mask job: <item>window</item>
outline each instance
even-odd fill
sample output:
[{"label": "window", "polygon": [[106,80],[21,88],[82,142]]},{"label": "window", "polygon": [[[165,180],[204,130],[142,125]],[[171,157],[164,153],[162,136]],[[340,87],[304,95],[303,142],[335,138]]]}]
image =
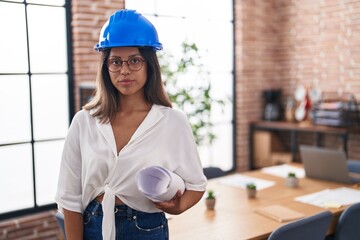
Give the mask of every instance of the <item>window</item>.
[{"label": "window", "polygon": [[[229,0],[222,1],[208,0],[199,0],[195,1],[187,0],[129,0],[125,2],[127,9],[134,9],[148,18],[154,24],[158,31],[160,41],[164,47],[163,51],[168,52],[176,57],[181,58],[181,44],[185,41],[196,44],[202,53],[202,63],[205,67],[208,73],[211,84],[211,96],[217,99],[228,99],[223,112],[220,108],[214,107],[211,116],[211,120],[213,124],[213,131],[216,135],[216,139],[212,145],[203,146],[199,146],[199,151],[204,167],[209,166],[216,166],[220,167],[224,170],[229,170],[235,167],[234,162],[234,113],[233,109],[234,83],[234,67],[233,60],[234,56],[233,29],[233,1]],[[193,81],[190,74],[187,78]]]},{"label": "window", "polygon": [[2,49],[0,56],[0,101],[2,112],[0,122],[0,188],[5,197],[0,198],[0,219],[25,213],[53,207],[61,156],[62,148],[69,124],[69,117],[72,110],[69,104],[69,81],[70,75],[67,28],[67,13],[69,7],[65,0],[27,0],[25,4],[23,0],[5,1],[0,1],[0,45]]}]

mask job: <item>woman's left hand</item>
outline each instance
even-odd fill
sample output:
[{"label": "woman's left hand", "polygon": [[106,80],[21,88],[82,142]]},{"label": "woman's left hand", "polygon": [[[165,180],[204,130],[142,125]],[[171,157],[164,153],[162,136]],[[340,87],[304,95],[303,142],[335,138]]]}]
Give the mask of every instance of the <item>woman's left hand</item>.
[{"label": "woman's left hand", "polygon": [[155,204],[156,208],[160,209],[165,212],[167,213],[176,215],[182,213],[180,205],[181,201],[182,194],[180,190],[179,189],[174,197],[174,198],[168,201],[162,202],[152,202]]},{"label": "woman's left hand", "polygon": [[200,200],[204,193],[202,190],[202,192],[198,191],[187,190],[182,194],[180,190],[179,189],[174,197],[174,198],[169,201],[161,202],[154,202],[155,206],[165,212],[171,214],[176,215],[180,214],[190,208],[194,205]]}]

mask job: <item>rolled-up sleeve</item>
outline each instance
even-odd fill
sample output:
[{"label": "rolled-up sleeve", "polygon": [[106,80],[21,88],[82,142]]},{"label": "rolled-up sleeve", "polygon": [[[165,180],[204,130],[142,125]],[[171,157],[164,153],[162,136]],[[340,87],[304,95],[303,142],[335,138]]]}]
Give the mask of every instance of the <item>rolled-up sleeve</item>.
[{"label": "rolled-up sleeve", "polygon": [[82,199],[82,184],[81,173],[82,169],[81,165],[80,136],[79,130],[80,131],[78,118],[75,115],[68,132],[65,142],[63,150],[61,163],[60,168],[58,184],[55,200],[58,205],[60,212],[64,208],[71,211],[79,212],[83,212]]}]

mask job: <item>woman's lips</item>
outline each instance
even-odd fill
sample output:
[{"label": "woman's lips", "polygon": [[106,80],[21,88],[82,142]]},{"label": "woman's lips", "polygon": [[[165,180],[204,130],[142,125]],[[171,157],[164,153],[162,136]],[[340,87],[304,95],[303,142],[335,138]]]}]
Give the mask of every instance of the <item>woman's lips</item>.
[{"label": "woman's lips", "polygon": [[119,84],[122,86],[129,86],[133,84],[134,82],[134,80],[126,80],[128,79],[119,81]]}]

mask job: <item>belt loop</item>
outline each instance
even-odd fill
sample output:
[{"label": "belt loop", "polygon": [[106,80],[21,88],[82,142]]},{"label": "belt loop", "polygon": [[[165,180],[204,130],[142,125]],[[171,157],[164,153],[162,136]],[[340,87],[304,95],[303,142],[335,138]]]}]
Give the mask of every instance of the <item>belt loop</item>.
[{"label": "belt loop", "polygon": [[132,207],[131,209],[128,205],[127,207],[127,216],[128,220],[131,220],[132,218],[132,213],[133,215]]},{"label": "belt loop", "polygon": [[92,211],[92,215],[96,215],[96,212],[101,203],[97,201],[95,201],[96,205],[94,207]]}]

